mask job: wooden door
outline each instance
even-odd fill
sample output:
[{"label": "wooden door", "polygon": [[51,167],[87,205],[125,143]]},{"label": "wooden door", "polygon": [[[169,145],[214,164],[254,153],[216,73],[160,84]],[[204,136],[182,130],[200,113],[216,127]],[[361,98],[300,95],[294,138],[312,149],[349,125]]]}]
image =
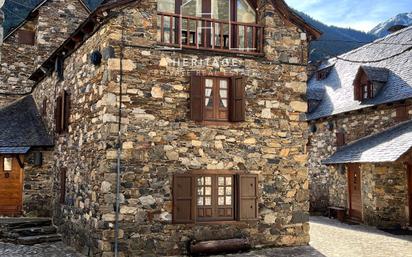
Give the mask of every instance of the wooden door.
[{"label": "wooden door", "polygon": [[0,215],[11,216],[16,216],[21,214],[22,208],[22,193],[23,173],[18,161],[17,157],[5,156],[0,156]]},{"label": "wooden door", "polygon": [[412,226],[412,165],[408,165],[408,186],[409,204],[409,225]]},{"label": "wooden door", "polygon": [[349,216],[353,219],[355,219],[361,221],[362,219],[362,209],[361,188],[361,174],[360,169],[358,165],[349,165],[348,176],[349,201]]}]

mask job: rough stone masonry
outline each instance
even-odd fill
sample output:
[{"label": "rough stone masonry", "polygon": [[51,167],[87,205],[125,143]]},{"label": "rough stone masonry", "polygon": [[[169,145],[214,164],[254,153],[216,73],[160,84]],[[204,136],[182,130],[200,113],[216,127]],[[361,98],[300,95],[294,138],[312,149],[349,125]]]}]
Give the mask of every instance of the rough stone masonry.
[{"label": "rough stone masonry", "polygon": [[[116,176],[116,149],[118,130],[120,91],[122,100],[121,133],[122,146],[121,167],[120,249],[124,256],[157,256],[187,254],[187,244],[194,239],[198,241],[239,237],[248,237],[254,247],[307,245],[309,241],[308,204],[309,198],[306,160],[307,124],[300,119],[305,110],[307,46],[306,33],[295,25],[281,17],[270,1],[260,1],[258,14],[259,22],[265,26],[265,57],[194,51],[165,51],[157,48],[157,20],[156,1],[145,1],[110,11],[114,16],[64,62],[64,80],[59,81],[55,73],[38,83],[33,94],[38,103],[46,102],[47,110],[44,119],[50,131],[54,130],[55,96],[65,89],[71,94],[70,122],[68,133],[57,135],[52,158],[55,164],[50,167],[54,182],[54,217],[66,242],[84,252],[99,256],[113,256]],[[172,175],[201,170],[242,170],[249,174],[257,174],[259,179],[258,221],[209,224],[172,224]],[[207,125],[191,121],[189,117],[189,100],[190,75],[192,71],[236,73],[246,75],[246,122],[218,125]],[[60,170],[67,167],[66,196],[64,204],[59,203],[61,181]],[[102,64],[95,66],[90,61],[90,54],[97,49],[103,54]],[[176,60],[204,60],[192,66],[176,65]],[[123,82],[121,90],[119,86],[120,76]]]}]

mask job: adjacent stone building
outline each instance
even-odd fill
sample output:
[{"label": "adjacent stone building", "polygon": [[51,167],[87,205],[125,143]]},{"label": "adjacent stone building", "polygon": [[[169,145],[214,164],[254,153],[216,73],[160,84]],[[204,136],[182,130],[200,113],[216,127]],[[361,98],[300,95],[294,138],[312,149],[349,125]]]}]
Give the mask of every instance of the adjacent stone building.
[{"label": "adjacent stone building", "polygon": [[50,0],[46,1],[42,1],[30,11],[26,18],[19,25],[7,31],[4,36],[4,42],[0,49],[2,57],[0,61],[0,106],[9,103],[24,94],[30,93],[31,87],[34,82],[28,79],[31,73],[43,63],[53,51],[57,49],[63,42],[79,25],[88,16],[89,12],[85,7],[81,0]]},{"label": "adjacent stone building", "polygon": [[309,109],[308,118],[310,131],[308,149],[309,153],[310,201],[312,211],[326,212],[329,207],[343,207],[350,219],[361,221],[367,224],[382,227],[395,227],[411,225],[412,201],[412,181],[410,151],[411,133],[412,77],[410,71],[412,63],[412,53],[406,44],[412,39],[412,28],[407,28],[324,63],[309,82],[308,91]]},{"label": "adjacent stone building", "polygon": [[185,1],[156,1],[106,1],[82,23],[76,31],[29,77],[35,81],[31,95],[19,101],[26,101],[32,97],[37,105],[44,125],[54,139],[53,151],[43,148],[43,168],[53,181],[53,219],[67,243],[92,256],[112,256],[114,247],[116,212],[119,203],[119,250],[126,256],[141,256],[147,254],[158,256],[188,254],[191,244],[204,241],[244,238],[254,247],[306,245],[309,241],[308,224],[309,199],[306,148],[308,126],[303,117],[306,111],[307,47],[309,42],[321,33],[308,25],[282,1],[253,1],[239,0],[236,5],[229,1]]}]

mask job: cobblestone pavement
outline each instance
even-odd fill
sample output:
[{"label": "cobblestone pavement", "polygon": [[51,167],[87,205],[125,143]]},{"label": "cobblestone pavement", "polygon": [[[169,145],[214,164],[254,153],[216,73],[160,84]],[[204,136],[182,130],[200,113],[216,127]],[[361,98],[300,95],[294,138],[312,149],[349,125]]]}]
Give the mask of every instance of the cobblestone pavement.
[{"label": "cobblestone pavement", "polygon": [[[351,225],[343,224],[335,220],[331,220],[324,217],[311,217],[311,241],[310,246],[285,248],[264,249],[247,253],[225,255],[228,257],[241,257],[245,256],[264,257],[389,257],[412,257],[412,236],[397,236],[386,233],[374,228],[361,225]],[[32,246],[25,246],[9,244],[0,242],[0,257],[84,257],[62,243],[44,244]],[[224,257],[221,255],[214,257]]]},{"label": "cobblestone pavement", "polygon": [[375,228],[362,225],[348,225],[323,217],[311,217],[310,231],[311,237],[311,241],[310,245],[323,254],[328,257],[412,257],[412,236],[396,236],[379,230]]},{"label": "cobblestone pavement", "polygon": [[66,246],[61,242],[56,243],[40,244],[32,246],[18,245],[0,242],[0,256],[3,257],[84,257],[77,253],[73,249]]}]

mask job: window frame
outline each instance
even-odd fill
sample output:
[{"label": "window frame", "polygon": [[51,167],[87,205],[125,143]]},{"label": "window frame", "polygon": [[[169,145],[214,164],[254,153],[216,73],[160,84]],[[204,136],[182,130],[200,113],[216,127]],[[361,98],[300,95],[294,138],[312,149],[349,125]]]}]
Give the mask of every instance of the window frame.
[{"label": "window frame", "polygon": [[69,129],[70,119],[71,99],[71,95],[68,91],[64,90],[59,94],[55,102],[55,114],[54,112],[55,120],[55,130],[57,134],[60,134],[67,133]]},{"label": "window frame", "polygon": [[[191,77],[190,86],[190,116],[191,120],[208,125],[224,125],[233,124],[246,121],[246,77],[223,73],[216,73],[212,75],[206,74],[201,74],[193,73]],[[205,99],[206,97],[206,79],[209,78],[220,80],[225,79],[228,81],[227,94],[227,118],[223,119],[216,119],[207,118],[206,113]],[[215,109],[214,112],[218,112]],[[200,88],[195,88],[200,86]]]},{"label": "window frame", "polygon": [[[172,218],[172,224],[188,224],[192,223],[197,224],[223,224],[250,221],[255,221],[259,219],[258,210],[258,202],[260,198],[259,191],[259,183],[257,174],[249,174],[244,171],[230,170],[193,170],[189,172],[181,174],[177,174],[173,175],[172,192],[173,197],[172,202],[173,207]],[[198,219],[197,200],[197,178],[203,176],[214,176],[218,177],[220,176],[225,177],[232,176],[232,218],[216,218],[215,217],[203,219]],[[191,187],[192,195],[191,197],[192,203],[190,207],[190,211],[192,219],[183,222],[176,219],[176,214],[177,200],[175,184],[176,176],[183,176],[187,178],[192,178],[192,183]],[[254,196],[250,197],[243,195],[241,191],[242,178],[251,178],[255,179],[254,190]],[[242,200],[248,200],[249,197],[254,204],[254,217],[252,218],[243,216],[241,212],[242,204]]]},{"label": "window frame", "polygon": [[[9,173],[13,171],[13,167],[14,165],[13,163],[14,159],[13,157],[9,155],[4,155],[6,156],[2,156],[1,161],[1,162],[3,173]],[[11,164],[10,168],[11,166],[10,170],[6,170],[5,167],[5,163],[6,159],[11,159]]]}]

